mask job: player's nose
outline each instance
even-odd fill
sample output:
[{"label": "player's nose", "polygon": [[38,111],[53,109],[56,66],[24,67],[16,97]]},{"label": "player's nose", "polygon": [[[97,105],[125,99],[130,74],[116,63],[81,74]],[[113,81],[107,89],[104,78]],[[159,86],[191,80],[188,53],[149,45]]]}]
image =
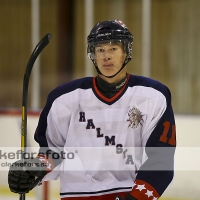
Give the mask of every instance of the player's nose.
[{"label": "player's nose", "polygon": [[104,61],[112,60],[111,59],[111,55],[109,53],[105,53],[104,58],[103,56]]}]

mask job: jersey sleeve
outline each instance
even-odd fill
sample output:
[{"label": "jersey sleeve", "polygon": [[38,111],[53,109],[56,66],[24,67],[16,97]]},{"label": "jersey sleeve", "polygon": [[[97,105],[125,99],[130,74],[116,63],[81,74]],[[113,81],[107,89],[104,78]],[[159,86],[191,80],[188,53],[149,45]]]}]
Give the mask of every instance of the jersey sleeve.
[{"label": "jersey sleeve", "polygon": [[[66,128],[65,130],[67,130],[67,117],[70,112],[69,111],[66,107],[62,106],[62,104],[57,103],[57,94],[54,93],[56,92],[53,92],[49,94],[49,95],[45,106],[41,113],[39,120],[38,125],[36,129],[34,137],[35,141],[39,144],[40,147],[38,155],[38,158],[45,160],[49,160],[50,163],[52,163],[52,169],[54,168],[62,162],[64,155],[62,149],[63,151],[64,144],[65,142],[64,137],[61,133],[61,129]],[[65,113],[65,119],[61,118],[63,113]],[[65,128],[64,126],[63,124],[65,124]],[[59,112],[59,117],[58,115]]]},{"label": "jersey sleeve", "polygon": [[176,142],[176,137],[175,122],[173,110],[171,104],[171,96],[170,92],[168,88],[164,88],[161,98],[157,100],[155,108],[150,121],[144,131],[143,140],[143,144],[145,151],[145,160],[139,170],[136,177],[134,185],[132,190],[131,195],[138,199],[147,200],[151,199],[155,200],[159,198],[163,193],[173,179],[174,171],[174,157]]}]

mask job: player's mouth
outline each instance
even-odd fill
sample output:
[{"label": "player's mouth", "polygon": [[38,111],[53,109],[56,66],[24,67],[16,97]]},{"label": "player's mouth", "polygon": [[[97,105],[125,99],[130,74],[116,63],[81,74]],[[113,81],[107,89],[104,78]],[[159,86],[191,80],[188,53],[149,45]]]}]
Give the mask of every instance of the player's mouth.
[{"label": "player's mouth", "polygon": [[104,64],[103,67],[108,68],[113,67],[113,64]]}]

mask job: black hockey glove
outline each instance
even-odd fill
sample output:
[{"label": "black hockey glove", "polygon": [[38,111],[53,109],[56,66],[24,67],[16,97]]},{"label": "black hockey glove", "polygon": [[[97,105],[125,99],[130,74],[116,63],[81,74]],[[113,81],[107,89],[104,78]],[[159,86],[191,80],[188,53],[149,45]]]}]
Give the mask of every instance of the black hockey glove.
[{"label": "black hockey glove", "polygon": [[117,196],[116,196],[115,200],[117,200],[138,200],[129,194],[127,194],[125,198],[126,199],[121,198],[123,197]]},{"label": "black hockey glove", "polygon": [[43,163],[37,158],[34,158],[30,159],[26,159],[25,158],[24,163],[20,160],[12,164],[10,167],[8,175],[8,181],[9,187],[12,192],[22,194],[27,193],[35,187],[43,178],[47,173],[46,169],[46,165]]}]

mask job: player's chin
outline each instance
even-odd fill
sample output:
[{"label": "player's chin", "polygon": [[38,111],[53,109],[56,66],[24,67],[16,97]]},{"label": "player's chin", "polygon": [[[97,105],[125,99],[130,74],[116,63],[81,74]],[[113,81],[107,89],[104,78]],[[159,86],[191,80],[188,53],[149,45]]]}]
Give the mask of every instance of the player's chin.
[{"label": "player's chin", "polygon": [[118,72],[112,69],[107,69],[109,68],[100,70],[103,75],[106,76],[111,76],[117,73]]}]

